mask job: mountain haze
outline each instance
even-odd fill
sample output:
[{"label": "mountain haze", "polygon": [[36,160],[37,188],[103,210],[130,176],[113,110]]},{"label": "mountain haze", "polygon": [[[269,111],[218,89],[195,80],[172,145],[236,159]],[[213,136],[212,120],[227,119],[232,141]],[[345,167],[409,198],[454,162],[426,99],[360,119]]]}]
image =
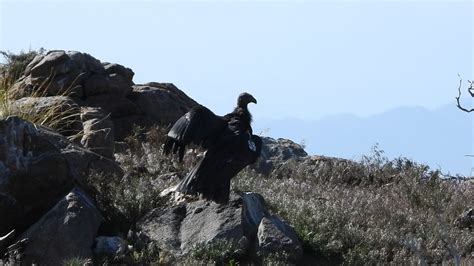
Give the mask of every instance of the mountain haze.
[{"label": "mountain haze", "polygon": [[359,159],[361,155],[369,154],[372,146],[377,143],[389,158],[401,156],[410,158],[422,163],[428,164],[431,168],[436,169],[440,168],[446,174],[453,174],[472,175],[472,158],[464,155],[473,154],[472,140],[473,136],[473,117],[469,114],[461,112],[453,103],[432,110],[421,107],[399,107],[386,112],[366,117],[360,117],[349,114],[340,114],[328,116],[318,120],[308,121],[294,119],[274,120],[257,120],[254,124],[257,132],[261,131],[273,137],[281,137],[303,142],[306,146],[306,150],[311,154],[325,155],[353,159]]}]

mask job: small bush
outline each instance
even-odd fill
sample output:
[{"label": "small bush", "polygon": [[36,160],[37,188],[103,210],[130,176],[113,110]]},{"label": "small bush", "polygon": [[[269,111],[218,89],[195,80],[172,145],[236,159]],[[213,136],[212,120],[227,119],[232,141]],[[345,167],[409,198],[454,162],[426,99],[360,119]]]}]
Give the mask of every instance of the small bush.
[{"label": "small bush", "polygon": [[41,48],[37,51],[33,50],[29,50],[27,53],[22,51],[18,54],[6,51],[0,51],[0,55],[4,56],[5,63],[0,66],[0,72],[2,77],[7,77],[13,80],[13,81],[21,77],[24,73],[27,66],[37,55],[45,53],[45,49]]}]

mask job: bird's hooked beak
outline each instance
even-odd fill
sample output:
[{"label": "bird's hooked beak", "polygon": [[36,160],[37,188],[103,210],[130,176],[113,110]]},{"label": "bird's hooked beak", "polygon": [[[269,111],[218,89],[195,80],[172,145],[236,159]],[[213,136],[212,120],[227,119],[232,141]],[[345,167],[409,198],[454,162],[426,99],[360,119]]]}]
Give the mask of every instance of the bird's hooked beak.
[{"label": "bird's hooked beak", "polygon": [[249,102],[253,102],[253,103],[257,104],[257,100],[252,96]]}]

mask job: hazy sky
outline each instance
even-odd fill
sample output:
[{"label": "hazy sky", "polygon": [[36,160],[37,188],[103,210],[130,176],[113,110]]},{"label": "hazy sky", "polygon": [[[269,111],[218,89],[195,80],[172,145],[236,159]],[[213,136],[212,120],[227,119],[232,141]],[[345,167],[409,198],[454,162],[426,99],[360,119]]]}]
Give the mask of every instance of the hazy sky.
[{"label": "hazy sky", "polygon": [[341,112],[365,116],[402,106],[420,106],[434,108],[453,101],[456,91],[458,73],[466,79],[473,79],[473,3],[454,1],[419,2],[405,1],[378,2],[372,1],[194,1],[140,1],[134,2],[91,1],[0,1],[1,20],[0,49],[16,52],[36,48],[75,50],[89,53],[101,60],[119,63],[132,68],[136,73],[134,81],[140,83],[151,81],[172,82],[199,102],[208,106],[219,114],[227,113],[234,104],[236,96],[243,90],[253,93],[260,103],[252,108],[254,116],[261,118],[285,118],[314,119]]}]

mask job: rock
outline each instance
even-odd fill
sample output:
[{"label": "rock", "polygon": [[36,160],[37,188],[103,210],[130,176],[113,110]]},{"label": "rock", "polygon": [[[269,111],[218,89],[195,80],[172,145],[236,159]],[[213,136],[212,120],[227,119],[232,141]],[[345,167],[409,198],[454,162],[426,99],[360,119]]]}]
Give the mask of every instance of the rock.
[{"label": "rock", "polygon": [[[301,245],[295,235],[291,235],[291,227],[287,225],[277,217],[270,215],[261,196],[255,193],[243,193],[239,195],[232,194],[228,203],[222,204],[201,199],[183,198],[183,195],[168,189],[168,195],[174,196],[167,206],[153,210],[143,217],[138,223],[137,227],[141,232],[139,237],[149,243],[169,252],[175,257],[179,257],[192,251],[199,245],[212,245],[223,241],[227,245],[233,247],[238,254],[255,253],[261,249],[267,252],[277,252],[274,248],[283,247],[288,252],[294,254],[293,259],[297,260],[301,255]],[[278,226],[278,230],[273,230],[264,222],[265,226],[262,230],[263,238],[262,247],[260,247],[257,236],[263,218],[268,219]],[[291,246],[287,244],[289,238],[293,241]]]},{"label": "rock", "polygon": [[230,243],[237,246],[240,240],[244,237],[243,233],[243,229],[241,221],[241,216],[242,212],[240,208],[241,203],[239,198],[234,198],[229,204],[223,205],[212,202],[207,202],[202,200],[188,206],[186,215],[181,224],[180,232],[181,234],[181,250],[186,253],[192,250],[196,243],[210,243],[219,240],[225,240],[226,243]]},{"label": "rock", "polygon": [[149,83],[144,85],[137,85],[133,86],[133,91],[129,97],[140,109],[142,113],[149,117],[154,123],[166,125],[173,123],[190,109],[198,104],[177,88],[173,84],[159,83]]},{"label": "rock", "polygon": [[22,232],[35,222],[77,184],[87,187],[87,175],[93,172],[105,173],[110,176],[115,174],[120,178],[123,174],[116,162],[97,155],[73,143],[63,136],[47,129],[22,120],[16,117],[10,117],[5,120],[0,120],[0,235],[4,235],[14,229],[18,232]]},{"label": "rock", "polygon": [[108,158],[113,158],[114,150],[114,125],[111,119],[106,115],[102,112],[101,108],[83,107],[81,110],[81,119],[83,122],[83,135],[81,139],[81,144],[85,147],[94,152]]},{"label": "rock", "polygon": [[134,86],[133,79],[134,73],[130,68],[114,63],[101,62],[88,54],[75,51],[67,51],[57,50],[37,55],[27,66],[23,75],[9,90],[8,98],[14,99],[40,97],[46,99],[52,96],[68,96],[80,107],[94,107],[101,108],[104,113],[110,117],[115,125],[115,140],[122,140],[130,133],[134,125],[147,128],[157,124],[168,125],[174,122],[197,103],[171,83],[150,83]]},{"label": "rock", "polygon": [[[125,78],[130,81],[133,79],[134,73],[130,68],[127,68],[119,64],[106,62],[104,63],[103,64],[104,68],[107,74],[116,74]],[[130,83],[130,85],[133,85],[133,83]]]},{"label": "rock", "polygon": [[147,242],[156,242],[160,248],[167,250],[171,250],[179,254],[181,249],[180,232],[181,223],[186,214],[186,206],[182,205],[171,207],[172,208],[155,209],[150,212],[141,219],[138,224],[138,227],[141,232],[141,236],[146,238]]},{"label": "rock", "polygon": [[101,64],[101,62],[88,54],[74,51],[50,51],[44,55],[39,55],[32,60],[25,70],[24,76],[20,78],[12,88],[9,97],[17,99],[30,96],[48,96],[65,95],[80,98],[96,95],[100,95],[104,94],[124,97],[131,92],[133,83],[133,71],[117,64],[110,64],[106,65],[107,69]]},{"label": "rock", "polygon": [[251,235],[255,236],[257,234],[257,230],[260,223],[263,218],[270,215],[266,207],[264,199],[260,194],[251,192],[247,192],[240,195],[242,197],[244,209],[243,210],[243,214],[244,224],[246,225],[245,229],[247,233],[247,235]]},{"label": "rock", "polygon": [[69,259],[76,258],[81,258],[85,259],[92,258],[92,246],[94,242],[94,238],[103,219],[100,213],[89,196],[81,189],[75,188],[62,199],[36,223],[20,236],[17,241],[27,239],[27,243],[21,252],[22,254],[22,264],[29,265],[33,264],[46,265],[61,265]]},{"label": "rock", "polygon": [[79,133],[82,129],[82,123],[79,116],[80,107],[71,97],[65,96],[53,96],[49,97],[25,97],[12,102],[10,107],[13,114],[25,117],[35,117],[38,122],[45,122],[51,125],[54,130],[66,136],[71,136]]},{"label": "rock", "polygon": [[82,84],[84,80],[90,73],[89,65],[95,65],[91,63],[86,64],[85,61],[94,61],[95,59],[89,55],[76,52],[54,51],[50,51],[44,55],[37,55],[26,68],[24,76],[20,78],[18,82],[11,89],[10,97],[17,99],[24,97],[39,96],[43,97],[48,96],[64,95],[78,97],[83,97]]},{"label": "rock", "polygon": [[71,64],[75,66],[75,68],[85,71],[86,76],[88,76],[89,72],[91,74],[106,74],[106,72],[103,66],[99,60],[90,55],[86,53],[82,53],[77,51],[68,51],[67,53],[71,62]]},{"label": "rock", "polygon": [[291,260],[298,260],[302,257],[303,253],[302,245],[298,238],[294,229],[275,216],[269,216],[262,219],[258,228],[258,234],[257,232],[259,251],[263,254],[269,254],[273,253],[287,256]]},{"label": "rock", "polygon": [[280,138],[276,140],[272,138],[268,137],[262,137],[263,145],[261,155],[259,159],[256,164],[252,166],[257,172],[266,175],[270,175],[272,171],[280,165],[289,160],[298,160],[304,158],[308,155],[304,150],[302,146],[290,140],[286,139]]},{"label": "rock", "polygon": [[50,51],[40,58],[32,61],[36,64],[31,65],[27,68],[29,71],[32,77],[48,77],[53,73],[60,74],[64,74],[68,72],[67,66],[63,63],[68,60],[68,56],[65,51]]},{"label": "rock", "polygon": [[262,152],[262,156],[266,158],[266,159],[270,159],[284,161],[294,158],[306,157],[308,155],[302,146],[288,139],[279,138],[276,140],[272,138],[268,137],[264,137],[263,140],[265,147]]},{"label": "rock", "polygon": [[94,96],[91,96],[86,99],[85,105],[91,107],[100,107],[106,114],[110,114],[111,118],[119,118],[134,115],[140,114],[141,112],[139,108],[135,103],[128,99],[124,97],[107,95],[98,95]]},{"label": "rock", "polygon": [[106,95],[124,97],[128,95],[132,90],[131,86],[133,83],[131,79],[128,79],[117,74],[113,73],[114,74],[106,75],[96,74],[91,76],[84,81],[84,93],[86,97],[98,95]]},{"label": "rock", "polygon": [[100,236],[95,238],[93,251],[95,255],[104,256],[114,258],[119,257],[123,255],[128,251],[128,247],[127,243],[123,238],[116,236],[112,237],[108,236]]},{"label": "rock", "polygon": [[226,205],[222,205],[204,200],[200,200],[161,209],[156,209],[147,214],[139,223],[138,227],[148,240],[154,242],[161,248],[169,251],[176,256],[188,253],[198,244],[206,243],[207,244],[220,240],[224,240],[229,243],[236,243],[244,236],[241,221],[241,208],[238,203],[240,199],[235,197]]},{"label": "rock", "polygon": [[257,236],[258,240],[258,246],[257,251],[262,255],[267,255],[271,253],[279,253],[284,252],[290,260],[296,261],[300,259],[303,254],[302,245],[298,238],[296,233],[293,228],[279,218],[278,216],[272,215],[268,212],[264,199],[261,195],[251,192],[241,194],[244,204],[244,213],[243,218],[245,220],[247,235]]}]

